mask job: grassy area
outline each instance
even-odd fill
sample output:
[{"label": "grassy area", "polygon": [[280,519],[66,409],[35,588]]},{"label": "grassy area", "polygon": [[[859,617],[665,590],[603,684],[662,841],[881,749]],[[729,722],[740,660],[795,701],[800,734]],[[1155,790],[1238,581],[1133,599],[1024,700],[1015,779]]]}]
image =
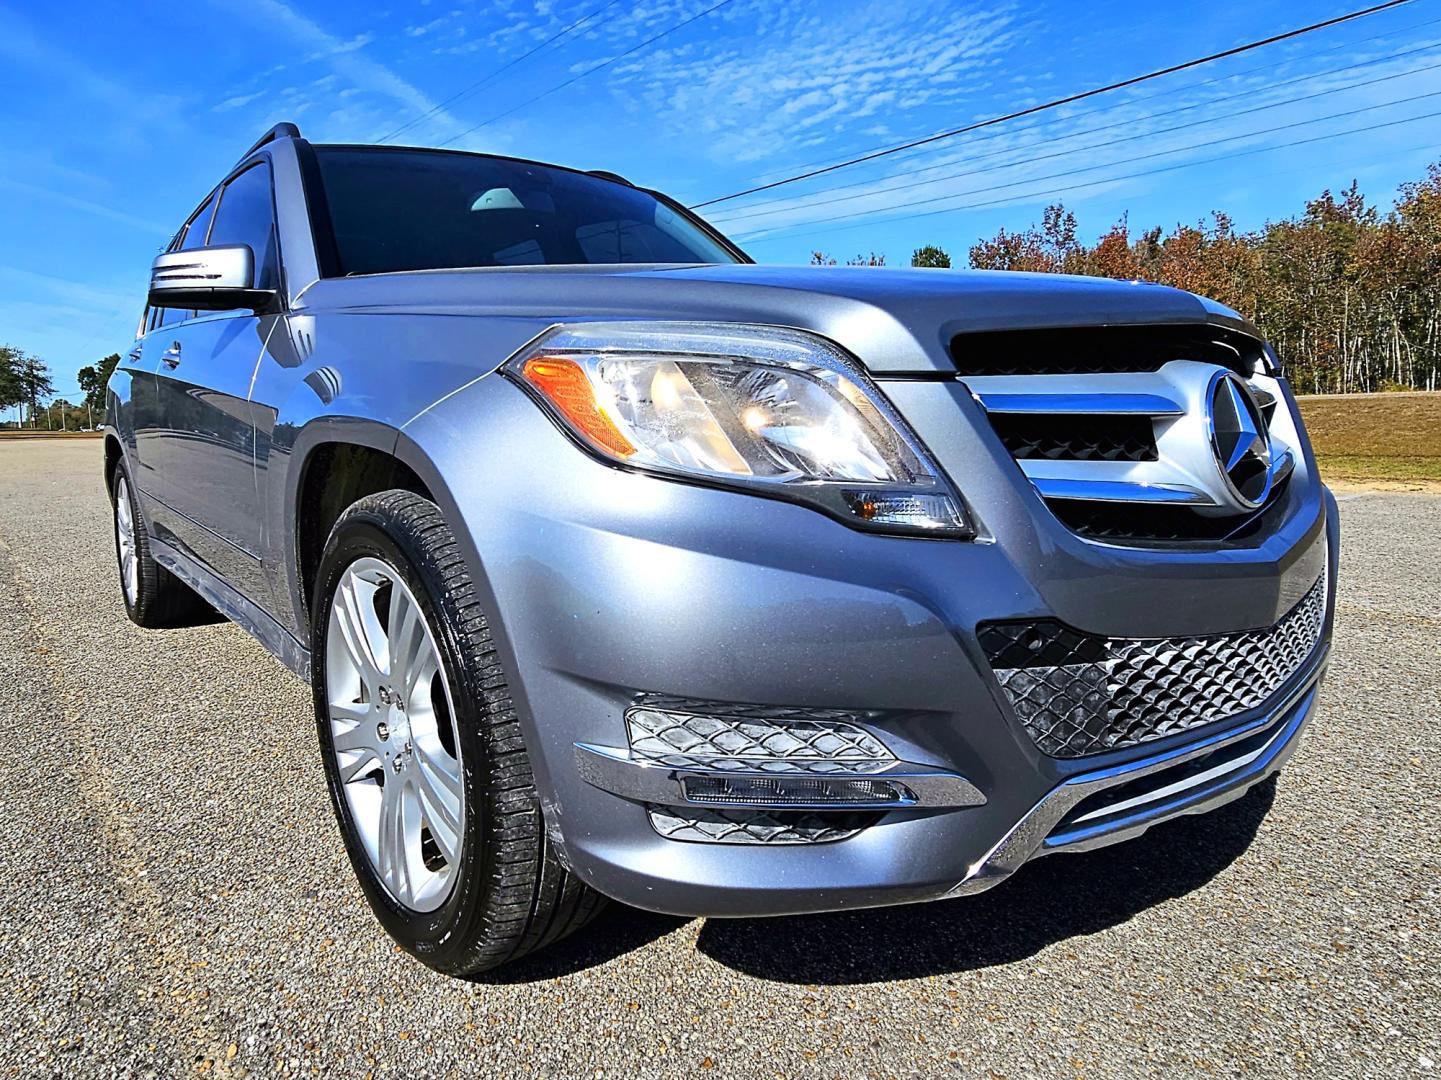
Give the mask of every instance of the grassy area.
[{"label": "grassy area", "polygon": [[1441,483],[1441,392],[1301,397],[1298,401],[1325,480],[1412,482],[1428,487]]}]

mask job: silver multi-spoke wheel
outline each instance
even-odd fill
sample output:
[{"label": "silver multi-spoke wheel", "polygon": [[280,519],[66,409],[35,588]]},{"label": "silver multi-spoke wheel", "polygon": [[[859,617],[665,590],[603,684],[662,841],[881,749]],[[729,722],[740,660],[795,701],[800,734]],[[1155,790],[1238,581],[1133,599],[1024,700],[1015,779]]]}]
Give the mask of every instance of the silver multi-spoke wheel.
[{"label": "silver multi-spoke wheel", "polygon": [[348,565],[337,584],[327,627],[325,682],[331,738],[344,793],[359,839],[381,881],[399,904],[418,912],[440,908],[450,893],[460,864],[465,818],[461,764],[451,693],[436,643],[419,603],[399,572],[380,559],[365,556]]},{"label": "silver multi-spoke wheel", "polygon": [[124,475],[119,475],[115,487],[115,525],[120,574],[126,601],[132,606],[137,602],[139,567],[136,545],[133,513],[127,481]]},{"label": "silver multi-spoke wheel", "polygon": [[465,975],[512,960],[575,930],[600,910],[603,900],[564,866],[548,832],[526,749],[521,717],[511,696],[477,586],[455,535],[436,503],[415,492],[395,488],[358,498],[331,524],[312,588],[317,600],[310,614],[312,689],[328,784],[345,845],[368,903],[402,948],[438,970]]}]

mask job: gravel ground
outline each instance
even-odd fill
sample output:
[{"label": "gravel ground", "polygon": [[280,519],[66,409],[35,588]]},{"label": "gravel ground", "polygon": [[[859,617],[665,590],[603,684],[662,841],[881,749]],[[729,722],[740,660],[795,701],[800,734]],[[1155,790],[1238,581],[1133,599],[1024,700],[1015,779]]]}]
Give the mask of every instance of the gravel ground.
[{"label": "gravel ground", "polygon": [[350,875],[324,794],[306,690],[233,626],[145,633],[124,619],[114,575],[97,442],[42,441],[0,446],[0,588],[12,617],[0,621],[0,701],[8,750],[0,790],[0,1076],[588,1076],[974,1077],[1313,1074],[1381,1077],[1441,1075],[1441,814],[1441,574],[1436,559],[1441,497],[1397,494],[1346,495],[1338,644],[1322,712],[1294,762],[1276,782],[1209,816],[1182,820],[1101,853],[1045,859],[979,898],[884,911],[765,921],[677,920],[615,907],[581,937],[474,984],[437,976],[396,950],[373,921]]}]

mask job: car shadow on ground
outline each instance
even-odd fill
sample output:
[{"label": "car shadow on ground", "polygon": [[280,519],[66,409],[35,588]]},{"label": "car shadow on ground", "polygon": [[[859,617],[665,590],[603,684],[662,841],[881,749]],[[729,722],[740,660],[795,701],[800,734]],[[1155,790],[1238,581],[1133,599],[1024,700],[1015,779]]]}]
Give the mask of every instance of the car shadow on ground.
[{"label": "car shadow on ground", "polygon": [[[785,983],[843,985],[956,973],[1022,960],[1057,942],[1117,926],[1150,907],[1204,886],[1248,849],[1275,799],[1274,776],[1235,802],[1210,813],[1166,823],[1131,841],[1090,853],[1051,856],[1023,867],[1014,877],[986,893],[950,901],[819,915],[760,919],[709,919],[701,926],[696,949],[713,960],[751,976]],[[540,981],[590,968],[645,945],[685,925],[687,921],[614,905],[595,922],[573,937],[530,958],[478,977],[483,982],[511,983]]]}]

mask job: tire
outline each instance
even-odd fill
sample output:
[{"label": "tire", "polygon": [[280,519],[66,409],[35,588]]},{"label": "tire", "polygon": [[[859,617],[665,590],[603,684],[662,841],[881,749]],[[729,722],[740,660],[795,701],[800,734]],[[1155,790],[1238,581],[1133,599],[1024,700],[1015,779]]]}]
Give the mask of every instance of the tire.
[{"label": "tire", "polygon": [[202,598],[153,559],[148,535],[127,466],[122,460],[116,464],[111,480],[113,532],[121,592],[127,615],[137,625],[150,629],[176,628],[215,620],[214,612]]},{"label": "tire", "polygon": [[562,867],[549,840],[517,716],[476,592],[451,530],[434,503],[408,491],[393,490],[366,497],[348,508],[334,526],[319,564],[312,606],[312,679],[319,740],[330,794],[346,850],[369,904],[386,930],[403,948],[432,968],[451,975],[470,975],[521,957],[578,929],[601,909],[604,900]]}]

